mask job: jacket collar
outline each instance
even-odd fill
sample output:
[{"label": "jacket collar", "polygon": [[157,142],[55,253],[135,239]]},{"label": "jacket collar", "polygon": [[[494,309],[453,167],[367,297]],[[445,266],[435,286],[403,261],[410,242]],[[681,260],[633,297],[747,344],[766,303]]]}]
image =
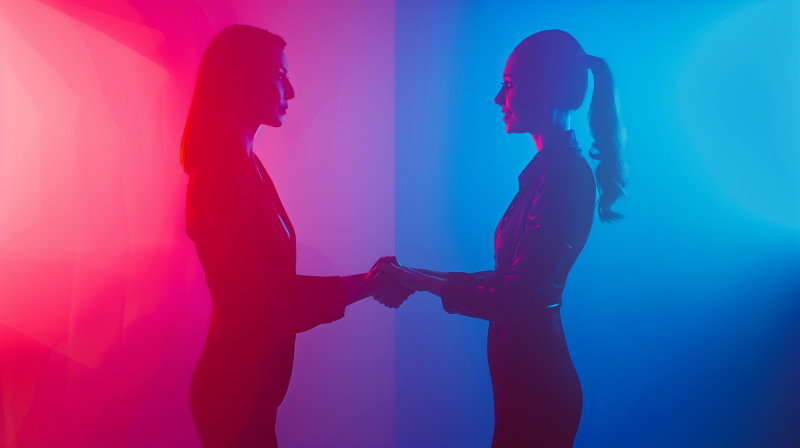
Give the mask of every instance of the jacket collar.
[{"label": "jacket collar", "polygon": [[518,177],[519,183],[521,188],[530,184],[536,176],[539,169],[542,165],[547,163],[552,160],[555,155],[560,153],[564,150],[571,149],[575,151],[579,151],[578,147],[578,143],[575,136],[574,130],[568,130],[554,136],[533,158]]}]

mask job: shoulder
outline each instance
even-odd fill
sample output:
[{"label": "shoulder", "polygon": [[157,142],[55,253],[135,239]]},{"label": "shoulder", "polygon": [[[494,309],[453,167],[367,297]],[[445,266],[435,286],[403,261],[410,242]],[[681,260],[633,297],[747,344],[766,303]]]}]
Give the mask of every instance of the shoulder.
[{"label": "shoulder", "polygon": [[203,209],[216,210],[240,208],[245,201],[246,194],[240,170],[237,170],[235,165],[227,161],[219,161],[215,163],[205,163],[197,166],[190,175],[187,187],[187,202],[196,210]]},{"label": "shoulder", "polygon": [[591,223],[596,193],[596,187],[592,170],[588,163],[578,151],[565,151],[552,159],[544,169],[538,188],[534,194],[528,228],[533,225],[540,226],[545,226],[558,232],[573,228],[580,223]]},{"label": "shoulder", "polygon": [[213,191],[217,191],[234,190],[241,182],[240,176],[235,166],[229,161],[218,161],[214,163],[207,162],[197,166],[191,173],[189,177],[189,191],[190,195],[200,193],[209,193]]},{"label": "shoulder", "polygon": [[594,174],[589,164],[579,151],[572,151],[568,150],[562,152],[552,159],[543,172],[542,181],[544,183],[584,188],[594,188],[595,184]]}]

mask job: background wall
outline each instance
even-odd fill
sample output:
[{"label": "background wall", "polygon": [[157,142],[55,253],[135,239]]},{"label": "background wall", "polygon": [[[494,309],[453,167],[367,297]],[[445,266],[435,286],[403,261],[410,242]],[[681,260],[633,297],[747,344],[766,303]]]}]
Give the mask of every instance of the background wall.
[{"label": "background wall", "polygon": [[[616,225],[595,223],[589,242],[572,270],[564,296],[562,315],[570,350],[583,385],[584,411],[575,447],[709,447],[794,446],[800,443],[800,395],[799,272],[800,256],[800,13],[797,2],[678,1],[632,2],[402,1],[396,3],[396,101],[397,253],[404,264],[441,270],[475,271],[493,268],[491,235],[517,188],[516,177],[536,152],[529,136],[505,135],[500,110],[492,101],[499,89],[505,60],[518,42],[535,31],[556,28],[572,33],[590,54],[606,58],[616,78],[628,135],[629,198],[618,207],[628,218]],[[397,447],[488,447],[493,431],[492,395],[485,350],[486,322],[446,314],[435,297],[419,294],[396,313]],[[585,122],[588,99],[572,122],[584,150],[591,144]]]},{"label": "background wall", "polygon": [[[256,143],[298,231],[300,272],[319,275],[363,271],[377,256],[392,253],[396,228],[398,254],[407,265],[469,271],[492,268],[492,231],[516,190],[516,177],[535,152],[529,137],[504,135],[499,108],[493,104],[506,56],[523,37],[542,29],[561,28],[575,35],[589,53],[607,58],[616,76],[629,135],[630,197],[618,208],[629,216],[620,224],[598,225],[571,274],[562,314],[570,348],[584,387],[585,405],[576,447],[793,446],[800,440],[798,312],[800,252],[799,11],[795,2],[657,2],[295,1],[1,0],[0,5],[0,414],[0,447],[73,446],[199,446],[187,403],[188,381],[205,337],[210,303],[199,264],[183,228],[185,180],[178,163],[178,146],[201,53],[214,32],[233,22],[263,26],[286,37],[291,79],[298,91],[283,129],[265,129]],[[278,419],[278,437],[284,447],[364,446],[445,447],[488,446],[492,432],[492,397],[485,357],[486,323],[444,313],[434,297],[419,294],[394,314],[369,300],[348,309],[346,319],[299,335],[294,376]],[[584,120],[587,102],[572,122],[585,149],[590,142]]]},{"label": "background wall", "polygon": [[[212,36],[230,23],[244,23],[266,28],[285,37],[291,79],[297,91],[283,129],[264,129],[256,143],[256,151],[269,169],[298,233],[300,273],[325,275],[364,272],[378,256],[394,252],[393,160],[394,130],[394,6],[392,1],[206,1],[2,0],[0,8],[0,447],[125,446],[200,446],[188,407],[188,383],[207,331],[210,301],[194,248],[183,232],[186,177],[179,165],[178,148],[202,51]],[[394,445],[394,314],[370,300],[349,308],[345,319],[298,336],[294,376],[278,418],[278,435],[282,447],[385,446]]]}]

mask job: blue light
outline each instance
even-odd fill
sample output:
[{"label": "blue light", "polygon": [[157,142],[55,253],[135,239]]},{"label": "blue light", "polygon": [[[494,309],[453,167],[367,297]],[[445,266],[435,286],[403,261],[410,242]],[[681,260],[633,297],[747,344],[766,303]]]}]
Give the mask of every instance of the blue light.
[{"label": "blue light", "polygon": [[[575,447],[790,446],[800,437],[796,430],[800,345],[799,325],[800,269],[800,82],[800,7],[797,2],[540,2],[456,1],[424,2],[396,0],[396,242],[398,257],[407,265],[444,271],[479,271],[493,268],[492,232],[518,188],[517,176],[536,151],[529,136],[505,135],[499,107],[493,104],[506,57],[520,40],[542,29],[563,29],[576,37],[588,53],[606,58],[615,76],[628,135],[629,196],[617,209],[627,216],[620,224],[596,225],[567,282],[560,310],[567,341],[583,386],[584,409]],[[396,312],[396,446],[487,447],[492,442],[493,420],[491,381],[486,364],[486,322],[446,314],[435,297],[419,294]],[[588,99],[571,120],[585,154],[592,141],[585,124]]]}]

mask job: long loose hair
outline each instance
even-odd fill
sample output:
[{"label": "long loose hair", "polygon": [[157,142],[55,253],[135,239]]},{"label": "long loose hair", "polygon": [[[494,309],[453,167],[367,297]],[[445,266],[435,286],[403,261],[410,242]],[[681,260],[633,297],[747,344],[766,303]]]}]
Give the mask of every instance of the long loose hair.
[{"label": "long loose hair", "polygon": [[257,52],[267,51],[272,44],[283,50],[287,43],[279,36],[262,29],[245,25],[231,25],[218,32],[210,41],[201,60],[191,104],[183,134],[180,150],[181,165],[186,173],[190,174],[195,167],[207,160],[224,156],[228,146],[226,140],[229,136],[225,134],[225,124],[234,116],[236,109],[257,82],[264,82],[259,77]]}]

